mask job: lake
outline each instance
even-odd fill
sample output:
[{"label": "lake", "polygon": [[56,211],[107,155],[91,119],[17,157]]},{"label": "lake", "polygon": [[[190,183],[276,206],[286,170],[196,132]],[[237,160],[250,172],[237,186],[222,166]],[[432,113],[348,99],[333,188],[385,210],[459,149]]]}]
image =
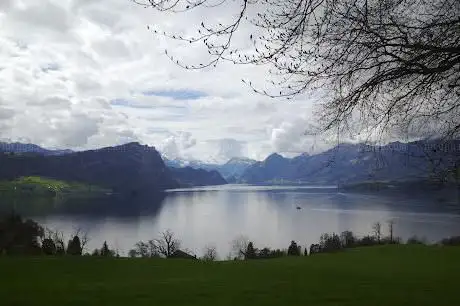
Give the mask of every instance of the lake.
[{"label": "lake", "polygon": [[45,213],[24,213],[44,226],[62,231],[68,236],[77,228],[85,231],[90,235],[89,250],[100,247],[105,240],[124,256],[137,241],[157,238],[160,232],[170,228],[181,241],[183,248],[191,251],[199,256],[206,245],[215,245],[221,258],[225,258],[231,249],[231,241],[239,236],[244,235],[254,242],[256,247],[287,248],[292,239],[303,247],[318,242],[321,234],[325,232],[341,232],[349,229],[359,236],[371,233],[374,222],[381,222],[384,234],[387,234],[387,220],[394,220],[394,234],[404,239],[416,235],[433,242],[449,236],[460,235],[460,205],[455,192],[445,197],[421,195],[417,196],[397,195],[341,193],[334,187],[261,186],[226,185],[215,187],[170,190],[159,198],[103,199],[92,201],[80,199],[68,205],[57,205]]}]

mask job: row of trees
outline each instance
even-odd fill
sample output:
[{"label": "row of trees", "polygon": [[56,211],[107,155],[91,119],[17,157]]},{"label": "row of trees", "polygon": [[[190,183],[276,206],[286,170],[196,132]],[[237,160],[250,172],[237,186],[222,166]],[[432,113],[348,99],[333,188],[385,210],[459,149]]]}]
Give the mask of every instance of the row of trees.
[{"label": "row of trees", "polygon": [[[302,253],[302,247],[292,240],[287,249],[278,249],[272,250],[266,247],[259,249],[255,247],[253,242],[243,236],[236,238],[232,243],[232,251],[233,257],[228,256],[227,259],[258,259],[273,258],[285,256],[291,256],[310,255],[317,253],[330,252],[337,251],[342,249],[363,246],[369,246],[383,244],[400,244],[402,240],[398,237],[394,237],[394,220],[388,221],[388,236],[384,236],[382,232],[382,225],[379,221],[372,226],[372,234],[359,238],[350,231],[345,231],[339,234],[333,233],[325,233],[321,235],[319,243],[311,244],[308,251],[306,247]],[[422,241],[414,236],[408,240],[408,244],[413,240]],[[205,254],[209,251],[205,250]]]},{"label": "row of trees", "polygon": [[22,217],[16,214],[13,214],[0,221],[0,254],[9,255],[40,255],[40,254],[57,256],[64,255],[79,256],[83,255],[106,256],[114,257],[118,255],[116,251],[110,249],[105,241],[100,249],[96,249],[90,254],[85,252],[89,239],[87,234],[80,230],[76,230],[66,244],[63,232],[46,229],[41,226],[33,220],[23,220]]},{"label": "row of trees", "polygon": [[312,244],[310,247],[310,254],[326,252],[332,252],[343,249],[364,246],[370,246],[382,244],[397,244],[401,243],[401,239],[394,236],[394,221],[390,220],[388,223],[388,236],[384,236],[382,232],[382,224],[379,222],[374,223],[372,227],[372,235],[367,235],[361,238],[356,237],[351,231],[345,231],[340,234],[332,233],[325,233],[321,235],[319,244]]},{"label": "row of trees", "polygon": [[[96,249],[91,253],[85,252],[89,239],[87,234],[77,229],[66,244],[62,233],[45,229],[32,220],[24,220],[19,216],[14,214],[0,221],[0,255],[38,255],[42,254],[55,256],[64,255],[74,256],[89,255],[107,257],[119,257],[118,252],[109,248],[108,243],[104,242],[100,249]],[[388,221],[388,235],[382,234],[382,224],[378,222],[373,225],[372,234],[359,238],[350,231],[345,231],[339,234],[333,233],[326,233],[322,234],[318,243],[310,245],[309,250],[305,247],[302,253],[302,247],[295,241],[291,241],[287,249],[271,249],[267,247],[257,248],[254,243],[244,236],[240,236],[232,241],[232,251],[225,259],[230,260],[247,260],[276,258],[286,256],[293,256],[310,255],[321,253],[334,252],[349,248],[387,244],[400,244],[402,239],[394,236],[394,221]],[[181,241],[177,239],[172,231],[166,230],[156,239],[136,243],[133,249],[128,252],[129,257],[152,258],[198,258],[187,251],[180,250]],[[205,247],[201,259],[205,261],[213,261],[219,258],[216,247],[211,245]],[[460,245],[460,237],[450,237],[439,242],[443,245]],[[426,244],[425,240],[413,236],[407,240],[407,244]]]}]

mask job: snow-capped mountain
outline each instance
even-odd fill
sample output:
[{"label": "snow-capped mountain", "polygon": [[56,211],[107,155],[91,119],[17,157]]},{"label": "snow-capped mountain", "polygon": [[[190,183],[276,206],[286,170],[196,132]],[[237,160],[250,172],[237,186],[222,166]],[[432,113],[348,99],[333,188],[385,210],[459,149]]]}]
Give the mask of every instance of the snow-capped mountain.
[{"label": "snow-capped mountain", "polygon": [[170,159],[163,157],[165,164],[169,167],[173,168],[177,168],[190,167],[196,169],[202,169],[210,171],[215,170],[219,172],[225,179],[238,179],[247,168],[257,161],[247,158],[232,158],[227,162],[223,164],[202,162],[195,160]]}]

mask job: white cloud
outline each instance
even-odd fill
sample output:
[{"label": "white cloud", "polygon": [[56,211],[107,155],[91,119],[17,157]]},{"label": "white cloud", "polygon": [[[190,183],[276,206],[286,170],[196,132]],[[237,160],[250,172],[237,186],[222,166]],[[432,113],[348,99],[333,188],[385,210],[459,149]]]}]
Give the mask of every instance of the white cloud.
[{"label": "white cloud", "polygon": [[310,121],[300,117],[290,121],[284,121],[276,127],[271,130],[271,143],[273,151],[288,154],[297,154],[305,152],[312,153],[319,151],[324,148],[325,142],[316,138],[310,131],[315,130],[309,122]]},{"label": "white cloud", "polygon": [[183,158],[185,157],[184,152],[189,149],[196,145],[196,139],[192,138],[191,133],[185,132],[181,132],[174,135],[172,135],[163,140],[159,147],[162,153],[166,155],[169,159]]},{"label": "white cloud", "polygon": [[[256,94],[241,82],[241,78],[250,79],[259,84],[264,84],[267,74],[266,68],[223,63],[216,68],[203,71],[187,71],[170,62],[164,54],[165,47],[172,50],[174,54],[191,63],[203,62],[207,57],[207,52],[199,46],[182,45],[153,35],[145,26],[149,25],[186,33],[203,19],[210,21],[228,18],[228,9],[211,9],[202,17],[200,13],[172,16],[159,14],[124,0],[28,0],[20,2],[1,0],[0,5],[0,113],[0,138],[13,140],[25,140],[46,146],[77,149],[92,148],[132,141],[137,141],[158,147],[168,155],[185,158],[223,160],[242,155],[260,159],[274,151],[299,152],[310,149],[313,139],[302,136],[303,127],[311,121],[312,102],[300,99],[290,102],[270,99]],[[170,92],[204,94],[174,100],[174,96],[145,96],[144,92]],[[235,41],[242,48],[248,47],[247,37],[250,29],[243,29]]]},{"label": "white cloud", "polygon": [[12,0],[3,0],[1,1],[0,2],[0,14],[1,12],[2,11],[7,12],[9,10],[13,3]]},{"label": "white cloud", "polygon": [[11,109],[2,107],[0,107],[0,120],[4,120],[12,118],[15,114],[15,111]]},{"label": "white cloud", "polygon": [[246,155],[245,148],[245,142],[239,141],[235,139],[222,139],[218,140],[218,148],[217,158],[223,161],[229,160],[230,158],[235,157],[241,157]]}]

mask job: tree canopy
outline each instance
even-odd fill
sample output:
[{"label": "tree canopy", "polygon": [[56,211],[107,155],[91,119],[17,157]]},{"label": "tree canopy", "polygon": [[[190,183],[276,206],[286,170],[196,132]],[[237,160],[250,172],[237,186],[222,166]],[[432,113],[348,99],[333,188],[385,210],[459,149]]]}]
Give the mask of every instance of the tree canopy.
[{"label": "tree canopy", "polygon": [[[159,28],[148,27],[154,32],[189,44],[200,43],[207,49],[209,56],[208,61],[196,64],[183,63],[170,52],[166,51],[171,60],[187,69],[199,69],[215,66],[223,60],[239,64],[268,65],[273,76],[271,89],[262,89],[246,81],[254,90],[267,96],[292,98],[319,88],[324,93],[319,114],[322,130],[341,131],[345,129],[358,131],[403,133],[413,138],[441,137],[458,138],[460,134],[460,3],[456,0],[282,0],[131,0],[136,3],[163,12],[185,13],[189,11],[221,9],[219,14],[227,14],[226,23],[217,18],[199,20],[196,26],[196,35],[186,36],[176,33],[168,33]],[[243,48],[234,41],[238,33],[249,30],[246,41],[251,47]]]}]

